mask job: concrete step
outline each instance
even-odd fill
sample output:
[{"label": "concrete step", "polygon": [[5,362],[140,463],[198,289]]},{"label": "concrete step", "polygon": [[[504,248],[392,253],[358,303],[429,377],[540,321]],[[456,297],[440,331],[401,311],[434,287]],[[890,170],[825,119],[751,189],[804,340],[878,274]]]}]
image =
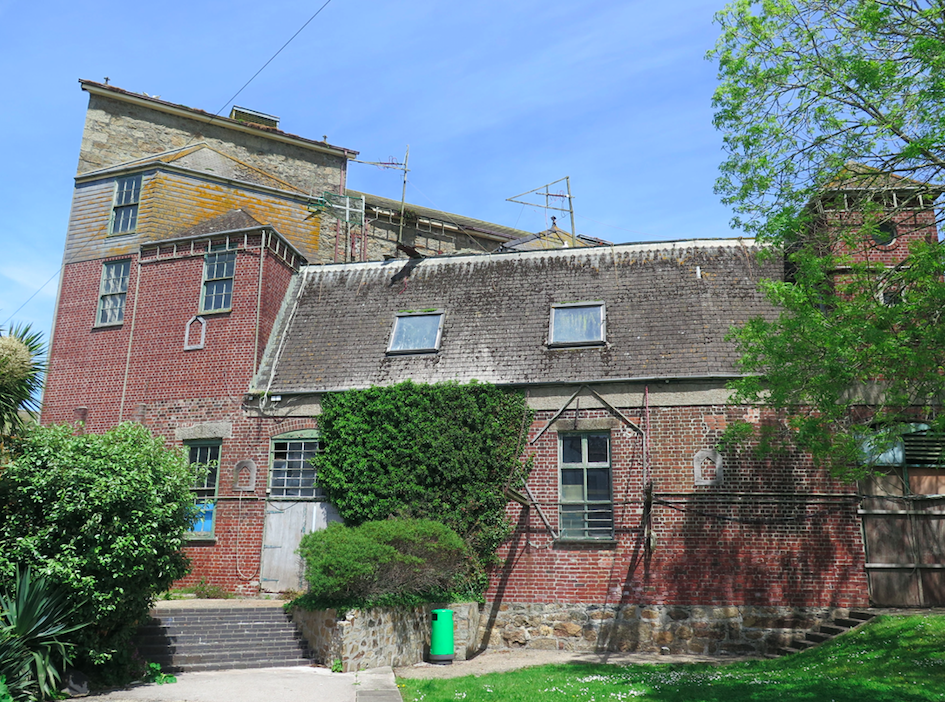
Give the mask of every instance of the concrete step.
[{"label": "concrete step", "polygon": [[778,657],[782,655],[788,655],[800,652],[822,644],[863,624],[875,616],[872,612],[860,610],[850,610],[847,617],[841,617],[823,622],[804,634],[803,638],[796,639],[789,646],[776,649],[767,657]]},{"label": "concrete step", "polygon": [[167,672],[302,665],[311,664],[311,655],[308,646],[288,616],[278,607],[254,607],[238,608],[230,606],[226,608],[184,609],[152,612],[152,620],[139,629],[137,640],[139,654],[146,660],[160,664]]}]

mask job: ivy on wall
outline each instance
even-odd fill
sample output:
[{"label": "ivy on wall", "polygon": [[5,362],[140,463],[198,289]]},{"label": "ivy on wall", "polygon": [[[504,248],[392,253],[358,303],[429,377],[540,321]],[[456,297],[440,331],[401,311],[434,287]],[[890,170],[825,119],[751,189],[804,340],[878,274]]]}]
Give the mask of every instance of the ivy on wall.
[{"label": "ivy on wall", "polygon": [[328,394],[323,397],[319,428],[324,451],[315,459],[320,484],[348,526],[395,517],[430,519],[444,523],[464,538],[478,562],[480,574],[494,561],[496,550],[512,531],[506,512],[505,485],[520,486],[527,477],[531,462],[519,460],[532,414],[522,393],[503,390],[485,383],[421,385],[409,381],[396,385]]}]

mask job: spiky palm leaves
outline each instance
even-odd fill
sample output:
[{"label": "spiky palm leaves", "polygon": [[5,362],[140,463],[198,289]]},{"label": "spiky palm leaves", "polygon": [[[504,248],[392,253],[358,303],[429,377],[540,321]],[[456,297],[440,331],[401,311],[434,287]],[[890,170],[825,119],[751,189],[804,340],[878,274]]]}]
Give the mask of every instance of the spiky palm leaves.
[{"label": "spiky palm leaves", "polygon": [[0,674],[5,675],[8,688],[15,700],[26,699],[37,693],[40,699],[48,699],[55,696],[65,668],[69,664],[72,647],[68,635],[85,626],[71,621],[75,607],[67,598],[65,592],[56,588],[43,577],[33,577],[28,567],[19,572],[14,593],[10,596],[0,596]]},{"label": "spiky palm leaves", "polygon": [[14,435],[22,426],[23,420],[20,411],[34,412],[39,410],[38,394],[41,388],[45,369],[45,346],[41,333],[32,331],[30,325],[13,325],[4,333],[0,328],[0,444],[8,437]]}]

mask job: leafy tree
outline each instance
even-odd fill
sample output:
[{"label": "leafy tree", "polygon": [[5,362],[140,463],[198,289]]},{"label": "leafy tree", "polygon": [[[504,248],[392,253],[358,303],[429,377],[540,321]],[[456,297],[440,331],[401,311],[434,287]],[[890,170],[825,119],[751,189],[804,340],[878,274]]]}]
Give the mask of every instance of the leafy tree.
[{"label": "leafy tree", "polygon": [[[711,56],[718,61],[720,82],[714,97],[716,126],[723,132],[726,153],[716,189],[737,214],[733,223],[754,235],[773,253],[786,256],[787,280],[764,282],[765,293],[781,309],[777,318],[757,319],[733,333],[746,377],[734,383],[736,402],[764,402],[779,411],[783,422],[765,428],[763,445],[773,446],[786,441],[811,452],[817,462],[852,477],[868,466],[870,459],[862,450],[864,436],[874,436],[874,448],[883,449],[917,418],[945,431],[941,408],[945,390],[945,341],[941,315],[945,298],[945,259],[933,226],[916,237],[901,265],[885,266],[880,254],[891,224],[901,224],[917,213],[933,219],[945,160],[945,3],[923,0],[736,0],[716,16],[723,31]],[[745,437],[750,429],[736,425],[727,438]],[[855,215],[835,213],[840,199]]]},{"label": "leafy tree", "polygon": [[21,565],[28,565],[64,590],[75,609],[76,620],[94,623],[77,633],[79,667],[106,665],[118,675],[131,659],[130,640],[139,621],[147,615],[154,597],[187,572],[187,561],[181,552],[186,532],[196,516],[191,491],[195,477],[182,451],[171,450],[139,424],[123,423],[103,434],[74,435],[69,426],[29,427],[12,444],[13,460],[0,469],[0,584],[11,585]]},{"label": "leafy tree", "polygon": [[529,468],[518,460],[531,416],[523,395],[480,383],[423,385],[407,382],[398,385],[328,394],[323,397],[319,426],[325,449],[316,459],[319,483],[349,526],[395,517],[438,520],[458,532],[483,567],[491,564],[496,550],[510,533],[504,489],[507,484],[519,485]]},{"label": "leafy tree", "polygon": [[0,444],[22,427],[21,409],[32,413],[39,410],[38,397],[45,368],[43,357],[45,353],[45,346],[40,333],[32,331],[28,325],[13,325],[5,336],[0,328]]},{"label": "leafy tree", "polygon": [[[837,180],[849,160],[872,168],[879,188],[889,175],[909,178],[915,184],[940,182],[945,160],[945,6],[938,0],[736,0],[715,17],[723,30],[711,57],[718,61],[720,82],[714,96],[715,124],[723,133],[727,155],[716,188],[738,215],[734,223],[770,242],[781,244],[799,236],[810,213],[808,204]],[[925,192],[935,194],[939,189],[931,186]]]}]

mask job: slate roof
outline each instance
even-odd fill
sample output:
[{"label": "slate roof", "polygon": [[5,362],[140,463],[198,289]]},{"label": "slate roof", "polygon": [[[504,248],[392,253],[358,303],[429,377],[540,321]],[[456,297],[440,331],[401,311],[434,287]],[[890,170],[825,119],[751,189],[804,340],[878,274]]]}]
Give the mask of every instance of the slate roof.
[{"label": "slate roof", "polygon": [[[759,263],[751,239],[691,241],[344,264],[304,267],[290,288],[253,389],[282,394],[318,392],[392,384],[408,379],[421,382],[481,380],[498,384],[589,382],[635,378],[714,378],[735,374],[736,350],[724,338],[730,327],[751,317],[775,313],[757,289],[760,277],[780,278],[783,273],[780,260]],[[607,342],[603,347],[556,349],[547,347],[551,304],[583,301],[605,301]],[[393,324],[397,311],[444,309],[441,350],[431,354],[386,355]]]},{"label": "slate roof", "polygon": [[174,238],[185,238],[256,229],[266,226],[243,209],[238,208],[203,221],[194,226],[178,232]]}]

